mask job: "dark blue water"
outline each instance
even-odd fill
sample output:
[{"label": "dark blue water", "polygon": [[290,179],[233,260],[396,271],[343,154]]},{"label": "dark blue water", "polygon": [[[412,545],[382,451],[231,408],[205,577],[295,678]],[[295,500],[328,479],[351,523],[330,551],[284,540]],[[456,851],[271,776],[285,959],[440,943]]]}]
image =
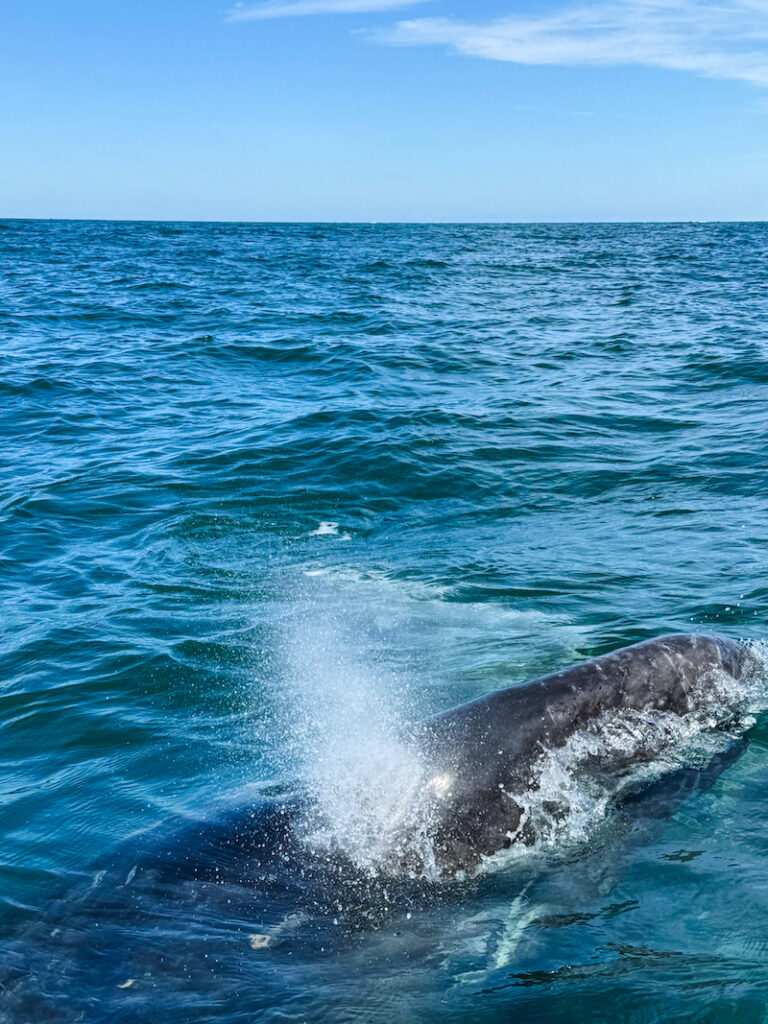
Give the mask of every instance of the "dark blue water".
[{"label": "dark blue water", "polygon": [[[768,228],[762,225],[370,226],[140,224],[0,221],[0,583],[3,611],[0,638],[0,1021],[63,1021],[764,1021],[768,1019],[768,717],[755,713],[744,746],[732,745],[707,769],[672,744],[655,791],[630,814],[580,793],[550,847],[466,881],[388,881],[376,876],[376,850],[411,766],[398,738],[407,723],[480,694],[666,631],[713,631],[760,641],[768,638]],[[282,833],[279,806],[310,790],[329,812],[331,834],[274,855],[253,841]],[[357,871],[345,874],[318,853],[324,839],[342,850]]]}]

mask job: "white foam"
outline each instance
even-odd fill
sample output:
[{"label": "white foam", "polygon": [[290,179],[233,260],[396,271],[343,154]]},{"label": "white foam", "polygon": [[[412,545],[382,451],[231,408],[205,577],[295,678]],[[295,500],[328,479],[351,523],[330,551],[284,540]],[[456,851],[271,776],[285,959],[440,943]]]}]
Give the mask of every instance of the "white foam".
[{"label": "white foam", "polygon": [[312,536],[339,536],[339,523],[332,521],[322,521],[315,530],[311,531],[309,535]]},{"label": "white foam", "polygon": [[347,533],[340,534],[340,527],[339,523],[332,521],[322,521],[315,530],[311,531],[309,537],[318,537],[322,536],[329,537],[334,537],[340,541],[351,541],[351,535]]}]

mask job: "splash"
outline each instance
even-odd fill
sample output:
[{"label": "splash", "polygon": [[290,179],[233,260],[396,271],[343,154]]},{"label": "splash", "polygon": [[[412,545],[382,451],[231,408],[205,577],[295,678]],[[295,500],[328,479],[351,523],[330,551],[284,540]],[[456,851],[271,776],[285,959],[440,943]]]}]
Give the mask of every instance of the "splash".
[{"label": "splash", "polygon": [[289,645],[289,680],[292,703],[292,751],[310,791],[311,803],[302,826],[305,841],[316,849],[345,855],[359,869],[374,875],[389,865],[417,855],[421,864],[432,859],[425,840],[429,809],[429,793],[418,749],[409,741],[403,723],[404,687],[381,667],[377,667],[356,656],[352,635],[329,616],[318,620],[316,609],[312,621],[302,620],[294,630]]}]

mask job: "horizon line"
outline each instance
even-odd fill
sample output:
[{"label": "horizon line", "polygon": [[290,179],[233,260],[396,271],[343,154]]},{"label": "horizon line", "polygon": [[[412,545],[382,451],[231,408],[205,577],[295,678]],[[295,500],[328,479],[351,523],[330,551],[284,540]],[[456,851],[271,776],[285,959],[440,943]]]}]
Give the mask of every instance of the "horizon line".
[{"label": "horizon line", "polygon": [[101,223],[130,224],[191,224],[317,226],[517,226],[544,225],[620,225],[745,224],[768,224],[768,216],[743,219],[701,218],[666,219],[585,219],[563,220],[552,219],[510,220],[371,220],[363,219],[347,220],[237,219],[183,218],[80,217],[0,216],[0,223],[16,222]]}]

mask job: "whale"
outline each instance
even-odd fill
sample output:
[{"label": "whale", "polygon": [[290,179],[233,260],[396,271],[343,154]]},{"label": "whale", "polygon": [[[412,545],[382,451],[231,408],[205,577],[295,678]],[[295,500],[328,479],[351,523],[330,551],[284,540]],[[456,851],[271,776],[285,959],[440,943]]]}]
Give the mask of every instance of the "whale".
[{"label": "whale", "polygon": [[[737,712],[738,696],[733,684],[760,674],[761,661],[748,644],[719,636],[681,634],[646,640],[527,683],[496,691],[425,721],[418,735],[425,766],[425,790],[430,794],[428,836],[438,868],[445,874],[473,873],[484,860],[518,842],[532,844],[536,840],[535,826],[526,813],[523,795],[538,787],[536,769],[546,755],[563,748],[585,729],[599,738],[601,727],[621,716],[630,715],[650,739],[657,721],[699,715],[723,728]],[[622,773],[627,766],[606,751],[595,771]],[[630,761],[648,756],[641,742],[627,755]]]},{"label": "whale", "polygon": [[[736,751],[748,678],[761,679],[765,664],[750,644],[719,636],[679,634],[647,640],[531,681],[501,689],[426,719],[409,730],[407,741],[421,769],[390,830],[378,868],[386,878],[472,877],[485,860],[515,845],[533,846],[538,840],[537,823],[527,806],[542,787],[542,766],[575,740],[587,736],[587,757],[566,760],[566,775],[590,775],[606,795],[615,788],[621,799],[639,800],[658,778],[631,775],[635,766],[661,761],[678,740],[675,723],[720,732]],[[333,887],[349,885],[361,892],[365,876],[347,856],[343,842],[315,848],[312,838],[320,809],[310,784],[242,807],[237,804],[218,821],[206,821],[179,832],[172,824],[166,827],[164,844],[149,847],[155,870],[180,876],[189,870],[198,881],[207,877],[255,884],[277,866],[289,889],[295,875],[304,881],[312,876],[322,887],[330,877]],[[672,759],[684,788],[698,785],[702,765],[690,772],[684,758]],[[711,779],[731,762],[720,750],[703,773]],[[631,743],[601,743],[601,736],[623,726]],[[558,805],[559,793],[546,793],[548,809],[567,818],[569,808]]]},{"label": "whale", "polygon": [[[76,992],[100,989],[111,1019],[151,1019],[134,1012],[131,993],[148,979],[160,976],[164,990],[181,978],[185,990],[205,991],[210,981],[209,953],[218,963],[244,963],[238,982],[271,954],[313,958],[331,949],[355,948],[363,932],[394,927],[398,936],[411,913],[468,904],[488,891],[480,869],[486,859],[521,844],[523,872],[498,872],[492,884],[525,890],[537,870],[570,873],[574,862],[538,860],[537,823],[530,815],[526,800],[542,786],[541,763],[585,734],[595,740],[625,719],[648,741],[622,751],[596,743],[596,763],[577,768],[625,778],[633,763],[652,758],[677,739],[658,725],[698,720],[703,730],[722,730],[725,745],[696,762],[673,756],[660,774],[631,781],[621,796],[634,841],[642,842],[651,821],[666,820],[691,794],[706,791],[745,749],[745,695],[761,691],[764,660],[751,645],[716,636],[674,635],[639,643],[532,681],[493,692],[424,720],[411,735],[423,761],[423,777],[413,781],[421,833],[396,836],[391,859],[376,876],[345,859],[343,849],[331,852],[308,845],[304,824],[314,796],[289,786],[254,799],[252,792],[238,793],[212,813],[166,819],[94,860],[79,878],[63,877],[56,895],[37,912],[6,923],[0,979],[0,996],[16,1020],[83,1019]],[[432,852],[439,876],[427,870],[424,841]]]}]

